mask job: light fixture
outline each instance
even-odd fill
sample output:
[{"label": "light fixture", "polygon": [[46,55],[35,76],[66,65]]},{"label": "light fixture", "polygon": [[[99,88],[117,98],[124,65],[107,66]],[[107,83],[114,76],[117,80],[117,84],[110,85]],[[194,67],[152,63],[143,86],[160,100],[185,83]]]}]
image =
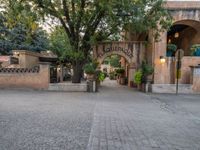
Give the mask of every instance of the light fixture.
[{"label": "light fixture", "polygon": [[179,36],[179,33],[177,31],[174,36],[176,38],[180,37]]},{"label": "light fixture", "polygon": [[21,54],[18,52],[13,52],[14,55],[19,56]]},{"label": "light fixture", "polygon": [[166,60],[164,56],[160,56],[160,60],[161,64],[163,64],[167,61]]},{"label": "light fixture", "polygon": [[169,37],[168,41],[169,45],[171,43],[171,39]]}]

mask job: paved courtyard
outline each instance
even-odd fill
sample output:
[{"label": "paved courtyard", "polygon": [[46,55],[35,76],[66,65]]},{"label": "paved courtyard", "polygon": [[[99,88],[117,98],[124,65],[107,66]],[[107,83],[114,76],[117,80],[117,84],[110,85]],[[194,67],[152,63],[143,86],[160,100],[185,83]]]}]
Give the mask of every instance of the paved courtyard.
[{"label": "paved courtyard", "polygon": [[35,91],[0,90],[0,150],[200,150],[200,95],[181,95],[179,96],[166,94],[162,95],[156,94],[144,94],[122,86],[118,86],[115,82],[107,81],[103,85],[99,93],[94,94],[84,93],[45,92]]}]

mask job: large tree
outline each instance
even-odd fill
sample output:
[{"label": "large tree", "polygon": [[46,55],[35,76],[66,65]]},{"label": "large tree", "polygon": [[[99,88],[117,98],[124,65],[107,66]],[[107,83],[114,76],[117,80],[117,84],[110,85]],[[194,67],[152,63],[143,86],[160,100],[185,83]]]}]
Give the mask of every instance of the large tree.
[{"label": "large tree", "polygon": [[[91,48],[95,41],[104,40],[110,38],[119,33],[128,27],[128,29],[138,33],[144,32],[150,29],[157,31],[153,33],[155,33],[164,28],[168,27],[169,20],[169,16],[167,12],[163,7],[164,0],[19,0],[22,2],[31,5],[32,9],[43,15],[47,18],[51,16],[58,20],[62,26],[69,40],[71,47],[71,51],[73,56],[75,56],[72,62],[73,70],[74,74],[72,79],[74,83],[80,82],[82,67],[88,59],[91,53]],[[78,60],[76,56],[80,56]]]}]

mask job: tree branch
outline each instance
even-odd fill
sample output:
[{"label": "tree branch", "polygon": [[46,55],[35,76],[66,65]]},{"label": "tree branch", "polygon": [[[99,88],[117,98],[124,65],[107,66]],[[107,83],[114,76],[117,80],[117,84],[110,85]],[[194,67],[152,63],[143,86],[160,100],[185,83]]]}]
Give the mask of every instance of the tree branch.
[{"label": "tree branch", "polygon": [[82,19],[84,15],[84,14],[85,0],[81,0],[80,12],[78,13],[79,15],[77,20],[76,29],[76,33],[77,39],[79,42],[79,35],[81,23]]},{"label": "tree branch", "polygon": [[74,39],[75,39],[75,35],[74,26],[71,20],[69,13],[67,2],[66,0],[62,0],[63,4],[63,6],[64,14],[67,20],[67,22],[69,26],[71,33],[71,34],[73,38]]}]

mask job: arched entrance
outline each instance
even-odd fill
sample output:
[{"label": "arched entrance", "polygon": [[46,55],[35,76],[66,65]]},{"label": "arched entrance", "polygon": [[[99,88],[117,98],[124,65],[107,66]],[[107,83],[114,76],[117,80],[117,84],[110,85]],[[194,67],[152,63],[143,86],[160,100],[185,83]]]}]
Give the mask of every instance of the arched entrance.
[{"label": "arched entrance", "polygon": [[185,53],[184,52],[185,56],[190,56],[192,55],[191,48],[194,44],[200,44],[200,22],[195,20],[179,20],[181,21],[176,21],[173,25],[168,32],[167,37],[167,42],[168,44],[172,44],[176,45],[177,49],[183,49]]},{"label": "arched entrance", "polygon": [[118,55],[122,57],[128,65],[126,65],[126,73],[128,73],[127,78],[128,76],[128,83],[129,87],[132,83],[133,81],[133,75],[134,73],[140,65],[145,58],[146,54],[145,56],[146,51],[145,50],[145,46],[143,42],[134,42],[123,41],[119,42],[102,42],[93,47],[93,56],[101,65],[103,61],[104,61],[106,57],[113,55]]},{"label": "arched entrance", "polygon": [[[187,19],[183,19],[185,20],[179,20],[175,22],[174,23],[171,27],[167,34],[167,56],[173,58],[176,51],[175,52],[176,49],[180,49],[184,50],[184,56],[182,59],[182,65],[181,74],[182,74],[181,78],[179,82],[183,84],[190,84],[190,70],[191,72],[190,66],[194,66],[199,64],[200,62],[200,55],[197,55],[192,49],[195,45],[200,47],[200,21],[193,20]],[[170,59],[172,60],[169,66],[170,66],[170,76],[171,81],[170,82],[171,84],[175,84],[176,64],[175,59]],[[170,45],[171,45],[177,48],[175,49],[169,56],[168,54],[171,50]]]},{"label": "arched entrance", "polygon": [[[120,55],[112,54],[110,55],[108,55],[100,65],[100,70],[107,74],[107,77],[111,80],[117,80],[118,83],[122,85],[126,85],[128,84],[129,74],[129,68],[130,64],[129,63],[126,59],[126,58]],[[119,71],[121,72],[119,75]]]}]

